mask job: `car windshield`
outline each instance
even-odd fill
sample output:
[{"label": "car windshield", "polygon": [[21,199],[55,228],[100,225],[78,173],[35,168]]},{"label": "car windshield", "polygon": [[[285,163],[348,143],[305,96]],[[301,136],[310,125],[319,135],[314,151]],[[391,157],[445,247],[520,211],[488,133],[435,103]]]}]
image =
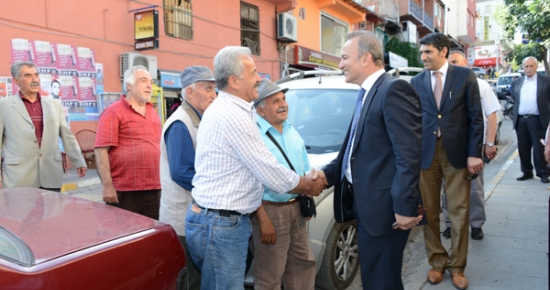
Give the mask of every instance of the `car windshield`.
[{"label": "car windshield", "polygon": [[319,154],[339,151],[345,138],[353,113],[357,94],[357,90],[351,89],[292,89],[285,94],[289,107],[289,111],[288,120],[299,133],[305,142],[307,152],[313,154]]},{"label": "car windshield", "polygon": [[509,85],[515,78],[512,76],[503,76],[498,78],[498,85]]}]

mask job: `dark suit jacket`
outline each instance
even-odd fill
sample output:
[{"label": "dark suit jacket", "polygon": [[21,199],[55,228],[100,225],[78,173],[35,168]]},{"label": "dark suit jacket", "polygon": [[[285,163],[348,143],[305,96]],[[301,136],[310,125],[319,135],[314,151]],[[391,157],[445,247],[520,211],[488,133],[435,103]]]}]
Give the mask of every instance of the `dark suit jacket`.
[{"label": "dark suit jacket", "polygon": [[[389,77],[387,74],[382,74],[376,81],[365,97],[363,108],[357,126],[351,157],[351,170],[353,178],[353,189],[359,213],[364,227],[369,234],[375,236],[380,236],[389,234],[393,231],[391,227],[395,220],[394,212],[404,216],[418,216],[417,209],[420,197],[418,184],[420,172],[421,140],[421,111],[418,97],[410,85],[406,81]],[[344,153],[350,133],[348,128],[348,133],[337,158],[323,168],[330,185],[334,185],[334,204],[335,218],[337,222],[344,222],[354,219],[353,208],[353,198],[347,189],[342,188],[341,167]]]},{"label": "dark suit jacket", "polygon": [[[537,104],[540,116],[541,126],[546,129],[550,121],[550,76],[543,76],[537,74]],[[517,122],[518,118],[518,113],[520,102],[520,94],[523,83],[525,79],[525,75],[513,81],[510,88],[510,92],[511,92],[515,102],[514,105],[514,111],[513,128],[516,129]]]},{"label": "dark suit jacket", "polygon": [[430,167],[434,158],[438,126],[440,127],[443,144],[448,159],[452,166],[458,169],[467,167],[467,157],[482,157],[482,152],[484,128],[483,115],[478,84],[474,72],[468,68],[449,65],[442,94],[442,98],[439,110],[437,109],[431,85],[431,71],[425,71],[411,79],[411,83],[419,96],[422,104],[423,132],[423,143],[422,168],[426,169]]}]

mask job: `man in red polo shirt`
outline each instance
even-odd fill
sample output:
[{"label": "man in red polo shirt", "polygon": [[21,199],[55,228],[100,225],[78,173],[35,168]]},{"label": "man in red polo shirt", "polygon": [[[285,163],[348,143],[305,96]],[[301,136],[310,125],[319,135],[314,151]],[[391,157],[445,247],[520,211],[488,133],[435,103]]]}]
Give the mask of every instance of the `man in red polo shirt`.
[{"label": "man in red polo shirt", "polygon": [[98,171],[103,187],[103,199],[105,203],[153,218],[158,220],[161,190],[160,179],[160,149],[161,121],[150,101],[153,81],[150,74],[144,66],[134,66],[125,72],[124,83],[127,95],[106,108],[99,120],[95,144],[95,151]]},{"label": "man in red polo shirt", "polygon": [[40,96],[40,80],[37,67],[33,62],[17,62],[11,66],[11,73],[20,89],[19,94],[5,98],[0,101],[0,141],[1,147],[0,154],[4,157],[0,182],[1,188],[32,187],[41,188],[59,192],[61,190],[63,174],[62,157],[58,141],[60,136],[67,154],[80,177],[84,176],[87,168],[79,146],[66,122],[63,109],[60,103],[51,98]]}]

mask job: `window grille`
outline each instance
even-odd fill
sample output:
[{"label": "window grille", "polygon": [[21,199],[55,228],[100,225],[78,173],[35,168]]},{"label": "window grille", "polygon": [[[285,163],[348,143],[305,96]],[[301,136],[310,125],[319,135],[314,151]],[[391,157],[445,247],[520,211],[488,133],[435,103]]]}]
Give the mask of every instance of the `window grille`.
[{"label": "window grille", "polygon": [[259,20],[259,10],[257,6],[254,6],[244,2],[241,2],[241,46],[248,47],[251,51],[253,55],[260,55],[260,43]]},{"label": "window grille", "polygon": [[165,32],[167,36],[188,40],[193,40],[193,24],[191,0],[164,0],[164,16]]}]

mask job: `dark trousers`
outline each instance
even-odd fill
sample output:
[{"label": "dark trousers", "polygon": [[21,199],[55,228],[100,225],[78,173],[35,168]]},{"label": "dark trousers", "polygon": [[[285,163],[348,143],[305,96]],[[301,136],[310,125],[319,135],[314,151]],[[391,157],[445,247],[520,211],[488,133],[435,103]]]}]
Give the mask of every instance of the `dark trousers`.
[{"label": "dark trousers", "polygon": [[[544,146],[540,143],[540,139],[545,139],[546,127],[541,126],[540,116],[533,116],[526,118],[518,114],[517,119],[516,131],[518,143],[518,149],[521,165],[521,169],[524,174],[531,175],[533,174],[533,164],[534,162],[534,168],[537,176],[547,175],[547,164],[544,155]],[[532,150],[533,163],[531,161],[531,152]]]},{"label": "dark trousers", "polygon": [[[361,276],[363,290],[400,290],[404,289],[401,276],[402,270],[403,252],[407,242],[410,231],[394,231],[392,234],[384,236],[373,236],[367,233],[360,218],[357,208],[357,204],[354,202],[354,211],[357,218],[358,240],[360,264]],[[377,221],[364,221],[366,223]]]},{"label": "dark trousers", "polygon": [[200,288],[201,274],[200,272],[192,260],[191,256],[188,250],[185,236],[178,236],[179,240],[183,247],[185,252],[188,271],[189,281],[189,290],[199,290]]},{"label": "dark trousers", "polygon": [[133,191],[117,191],[118,203],[108,204],[117,207],[139,214],[158,220],[159,216],[161,190],[159,189],[157,190]]}]

